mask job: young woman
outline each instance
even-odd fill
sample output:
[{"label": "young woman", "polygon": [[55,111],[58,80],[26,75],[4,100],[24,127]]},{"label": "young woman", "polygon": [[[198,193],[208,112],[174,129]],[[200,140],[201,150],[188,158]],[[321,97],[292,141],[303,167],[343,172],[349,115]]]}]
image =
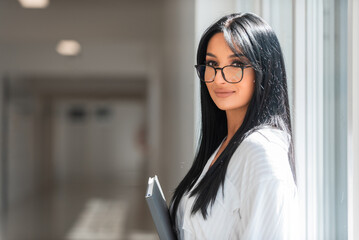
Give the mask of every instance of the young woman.
[{"label": "young woman", "polygon": [[296,239],[298,215],[296,180],[290,115],[287,88],[287,81],[282,52],[277,37],[271,28],[259,17],[250,13],[226,15],[207,29],[200,41],[198,49],[196,70],[201,81],[201,103],[202,119],[201,136],[197,153],[191,168],[174,192],[170,207],[173,224],[179,239],[276,239]]}]

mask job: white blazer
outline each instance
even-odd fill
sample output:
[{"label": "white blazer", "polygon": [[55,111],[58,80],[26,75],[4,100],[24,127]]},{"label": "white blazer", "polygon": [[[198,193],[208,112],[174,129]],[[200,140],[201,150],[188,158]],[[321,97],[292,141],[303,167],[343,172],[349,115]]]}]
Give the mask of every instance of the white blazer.
[{"label": "white blazer", "polygon": [[[189,194],[184,195],[181,200],[176,215],[176,223],[179,234],[179,239],[187,240],[196,239],[217,240],[221,239],[261,240],[279,240],[284,239],[288,240],[297,239],[299,227],[299,216],[297,194],[297,189],[293,179],[288,159],[288,149],[289,143],[287,134],[280,130],[272,128],[266,128],[255,132],[246,137],[234,153],[229,163],[224,184],[224,197],[222,193],[222,187],[220,187],[214,204],[209,206],[207,220],[204,219],[200,211],[191,216],[191,211],[195,197],[188,198]],[[196,184],[201,180],[207,171],[220,146],[216,150],[208,160]]]}]

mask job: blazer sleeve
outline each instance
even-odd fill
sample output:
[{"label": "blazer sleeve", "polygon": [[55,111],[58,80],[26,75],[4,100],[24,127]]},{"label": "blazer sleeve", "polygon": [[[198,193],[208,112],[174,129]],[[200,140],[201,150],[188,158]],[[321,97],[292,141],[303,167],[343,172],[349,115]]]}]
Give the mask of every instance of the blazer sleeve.
[{"label": "blazer sleeve", "polygon": [[246,141],[247,149],[245,156],[246,160],[246,164],[244,169],[246,177],[246,189],[242,204],[241,215],[244,231],[241,239],[249,240],[253,239],[278,240],[292,240],[297,239],[299,226],[298,211],[299,207],[297,193],[297,188],[293,180],[288,160],[288,155],[286,143],[274,135],[267,134],[265,138],[257,134],[250,138]]},{"label": "blazer sleeve", "polygon": [[298,215],[298,209],[297,192],[295,188],[280,180],[273,180],[256,184],[247,199],[247,211],[244,211],[243,219],[247,224],[242,238],[246,240],[252,239],[281,240],[292,240],[297,239],[298,235],[297,231],[300,227],[295,224],[299,222]]}]

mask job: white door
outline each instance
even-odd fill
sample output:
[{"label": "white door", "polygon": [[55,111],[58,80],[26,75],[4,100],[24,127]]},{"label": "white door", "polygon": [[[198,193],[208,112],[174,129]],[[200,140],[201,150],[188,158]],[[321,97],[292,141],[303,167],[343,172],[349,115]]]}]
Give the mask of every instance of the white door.
[{"label": "white door", "polygon": [[56,178],[56,182],[62,184],[80,182],[105,183],[122,181],[126,184],[133,184],[141,173],[144,159],[143,154],[137,140],[139,133],[143,127],[145,115],[145,106],[144,101],[133,99],[109,100],[89,100],[74,99],[70,100],[58,100],[54,102],[54,155]]}]

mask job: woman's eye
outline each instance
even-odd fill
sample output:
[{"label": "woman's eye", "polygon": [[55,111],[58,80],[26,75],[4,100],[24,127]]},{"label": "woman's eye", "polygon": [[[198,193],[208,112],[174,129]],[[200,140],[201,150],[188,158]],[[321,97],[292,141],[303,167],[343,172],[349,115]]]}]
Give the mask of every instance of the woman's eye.
[{"label": "woman's eye", "polygon": [[217,66],[217,63],[214,61],[206,61],[206,65],[209,66]]},{"label": "woman's eye", "polygon": [[231,65],[234,66],[238,67],[246,65],[242,62],[237,60],[238,61],[233,61]]}]

